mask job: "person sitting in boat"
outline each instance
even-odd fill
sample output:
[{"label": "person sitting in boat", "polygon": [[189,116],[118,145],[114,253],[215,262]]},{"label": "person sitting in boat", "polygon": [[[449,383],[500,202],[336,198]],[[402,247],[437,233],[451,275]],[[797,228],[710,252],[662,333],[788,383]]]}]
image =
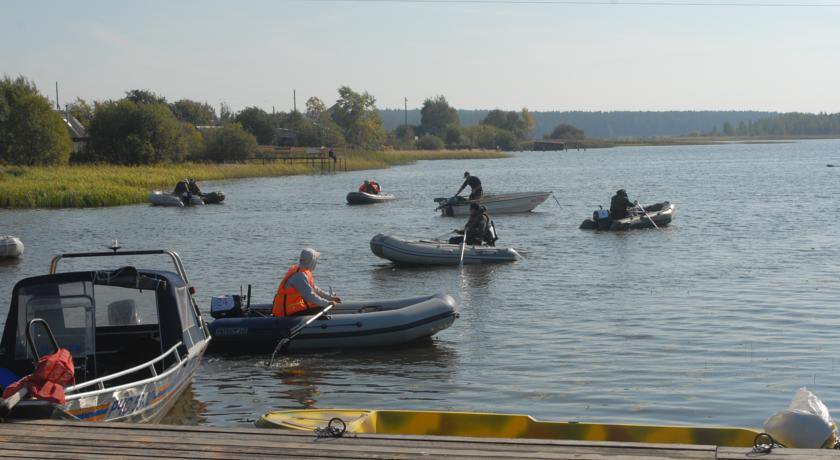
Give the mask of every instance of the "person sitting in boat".
[{"label": "person sitting in boat", "polygon": [[196,179],[191,178],[188,182],[188,191],[193,195],[201,196],[203,194],[198,185]]},{"label": "person sitting in boat", "polygon": [[628,197],[627,192],[623,189],[619,189],[611,199],[610,210],[610,219],[616,220],[625,218],[629,216],[629,209],[635,208],[638,202],[631,202]]},{"label": "person sitting in boat", "polygon": [[449,244],[461,244],[464,240],[464,235],[466,232],[466,245],[481,245],[483,244],[494,245],[496,238],[490,219],[486,212],[486,208],[475,203],[470,203],[470,216],[463,230],[455,230],[455,232],[463,236],[449,238]]},{"label": "person sitting in boat", "polygon": [[274,317],[305,315],[315,314],[331,303],[340,303],[341,299],[321,290],[315,285],[312,275],[317,263],[320,253],[311,248],[304,248],[300,255],[298,264],[293,264],[281,281],[274,299],[272,313]]},{"label": "person sitting in boat", "polygon": [[365,180],[363,184],[359,188],[359,192],[371,194],[379,194],[381,190],[380,185],[376,181],[372,180]]},{"label": "person sitting in boat", "polygon": [[181,196],[189,192],[189,188],[188,181],[184,180],[180,180],[176,185],[173,191],[173,195],[180,196]]},{"label": "person sitting in boat", "polygon": [[468,199],[471,200],[475,200],[479,199],[483,195],[483,191],[480,179],[476,176],[470,175],[470,172],[464,172],[464,177],[465,179],[462,185],[454,196],[458,196],[469,185],[471,192]]}]

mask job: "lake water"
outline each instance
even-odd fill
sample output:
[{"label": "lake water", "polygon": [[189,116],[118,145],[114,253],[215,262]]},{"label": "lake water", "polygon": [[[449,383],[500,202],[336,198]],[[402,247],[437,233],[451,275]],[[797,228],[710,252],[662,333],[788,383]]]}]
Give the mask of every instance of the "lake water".
[{"label": "lake water", "polygon": [[[318,407],[429,409],[525,413],[549,420],[698,424],[758,427],[771,414],[786,407],[797,388],[807,385],[831,407],[840,409],[839,363],[835,351],[840,341],[838,264],[840,249],[837,189],[839,169],[824,166],[840,161],[839,140],[770,144],[625,148],[563,152],[525,153],[504,160],[436,161],[378,171],[207,183],[205,189],[223,188],[229,197],[224,205],[179,209],[139,205],[105,209],[0,211],[0,234],[16,234],[27,244],[24,259],[0,264],[0,315],[4,318],[14,281],[46,272],[51,256],[64,252],[99,250],[117,237],[126,249],[172,248],[180,253],[205,311],[213,294],[238,293],[241,285],[253,284],[255,301],[270,302],[279,279],[307,244],[324,253],[314,274],[319,285],[332,288],[345,299],[400,298],[441,291],[452,294],[460,303],[460,319],[430,342],[404,348],[293,355],[266,369],[263,355],[241,358],[207,357],[171,422],[247,426],[268,409]],[[399,269],[371,254],[368,240],[378,232],[432,237],[464,223],[435,214],[432,198],[454,194],[466,169],[481,178],[487,192],[554,190],[560,205],[550,199],[530,214],[493,216],[503,244],[515,247],[527,258],[508,265]],[[580,230],[577,226],[620,187],[644,204],[668,199],[677,205],[677,218],[669,228],[606,234]],[[344,196],[366,177],[374,177],[400,200],[362,208],[345,205]],[[96,268],[88,262],[64,263],[63,269]]]}]

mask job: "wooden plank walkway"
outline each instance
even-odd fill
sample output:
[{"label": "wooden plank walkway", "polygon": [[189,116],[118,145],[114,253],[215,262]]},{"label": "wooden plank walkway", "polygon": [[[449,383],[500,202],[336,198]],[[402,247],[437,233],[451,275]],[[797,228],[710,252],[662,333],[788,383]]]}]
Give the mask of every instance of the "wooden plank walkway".
[{"label": "wooden plank walkway", "polygon": [[415,436],[363,435],[357,437],[317,438],[311,433],[270,429],[191,426],[147,425],[107,423],[39,421],[7,424],[0,424],[0,458],[110,459],[119,458],[166,458],[189,459],[244,458],[250,459],[277,458],[369,459],[374,458],[531,459],[580,459],[585,460],[618,459],[724,459],[728,460],[781,459],[787,460],[812,459],[840,459],[840,450],[824,450],[775,449],[770,455],[750,454],[750,449],[686,445],[534,440]]}]

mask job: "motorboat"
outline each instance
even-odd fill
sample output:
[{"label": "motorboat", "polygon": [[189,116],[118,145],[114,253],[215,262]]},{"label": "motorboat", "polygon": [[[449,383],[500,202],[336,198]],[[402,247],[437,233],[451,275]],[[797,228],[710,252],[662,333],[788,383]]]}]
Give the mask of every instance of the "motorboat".
[{"label": "motorboat", "polygon": [[[288,350],[292,352],[299,351],[393,346],[428,338],[452,325],[458,314],[458,306],[452,297],[443,293],[396,300],[379,300],[352,302],[344,302],[337,304],[324,316],[304,327],[289,345]],[[211,352],[262,354],[271,353],[281,338],[288,337],[291,331],[304,324],[312,315],[272,317],[272,304],[260,304],[250,305],[246,296],[216,296],[211,305],[211,315],[216,319],[209,324],[209,330],[213,338]]]},{"label": "motorboat", "polygon": [[200,195],[192,194],[183,194],[179,195],[159,190],[155,190],[150,192],[148,197],[151,204],[157,206],[170,206],[179,207],[199,205],[203,205],[204,201]]},{"label": "motorboat", "polygon": [[[87,421],[156,422],[161,420],[188,386],[210,341],[210,333],[200,313],[181,260],[177,253],[167,250],[123,251],[115,244],[110,252],[98,252],[63,254],[53,258],[48,274],[23,279],[15,285],[0,345],[0,384],[5,389],[21,377],[31,374],[39,358],[60,348],[68,350],[72,356],[75,381],[64,389],[64,404],[26,398],[13,406],[6,420],[50,418],[75,419]],[[64,259],[132,257],[157,255],[169,257],[175,270],[141,269],[129,266],[113,269],[57,272],[58,263]]]},{"label": "motorboat", "polygon": [[580,226],[581,229],[586,229],[612,231],[621,231],[633,229],[661,227],[666,226],[672,222],[676,212],[676,206],[668,201],[663,202],[643,207],[644,211],[639,208],[632,210],[629,216],[625,218],[614,220],[610,218],[608,210],[601,209],[594,211],[592,219],[585,219]]},{"label": "motorboat", "polygon": [[476,200],[470,200],[460,196],[448,198],[435,198],[434,200],[439,206],[435,209],[441,211],[443,216],[465,216],[469,215],[469,205],[473,202],[485,207],[489,214],[518,213],[529,212],[541,204],[550,196],[552,192],[520,192],[516,193],[490,194],[484,195]]},{"label": "motorboat", "polygon": [[371,204],[395,200],[396,197],[392,194],[385,193],[373,194],[355,191],[353,192],[349,192],[346,197],[347,202],[352,205],[365,204]]},{"label": "motorboat", "polygon": [[[462,245],[458,244],[451,244],[447,241],[441,241],[434,239],[413,239],[381,234],[377,234],[370,241],[371,251],[377,256],[391,261],[397,264],[410,265],[460,265]],[[522,258],[514,248],[477,245],[466,245],[463,249],[463,264],[472,264],[512,262]]]},{"label": "motorboat", "polygon": [[18,258],[24,253],[24,245],[19,238],[9,235],[0,236],[0,259],[11,258]]},{"label": "motorboat", "polygon": [[564,440],[610,442],[708,445],[745,448],[753,447],[756,437],[762,431],[742,428],[611,424],[565,421],[539,421],[528,415],[464,412],[401,410],[306,409],[298,410],[271,411],[262,416],[255,424],[259,427],[310,431],[331,427],[345,430],[349,434],[367,434],[476,437],[489,438]]}]

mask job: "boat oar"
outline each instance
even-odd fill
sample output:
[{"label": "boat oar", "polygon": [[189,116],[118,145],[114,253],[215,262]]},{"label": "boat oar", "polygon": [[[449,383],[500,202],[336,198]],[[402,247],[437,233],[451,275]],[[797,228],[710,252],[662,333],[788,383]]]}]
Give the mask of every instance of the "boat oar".
[{"label": "boat oar", "polygon": [[552,197],[561,209],[562,209],[562,206],[559,201],[556,197],[552,191],[551,193],[550,193]]},{"label": "boat oar", "polygon": [[464,232],[464,234],[461,246],[459,264],[459,268],[463,267],[466,242],[467,236],[467,230],[465,227]]},{"label": "boat oar", "polygon": [[662,230],[654,221],[649,215],[642,205],[636,203],[636,205],[644,214],[655,228]]},{"label": "boat oar", "polygon": [[285,352],[292,340],[301,333],[303,329],[332,309],[336,304],[331,303],[322,310],[301,324],[295,327],[290,331],[289,335],[280,339],[271,356],[268,366],[271,366],[277,353],[280,352]]}]

